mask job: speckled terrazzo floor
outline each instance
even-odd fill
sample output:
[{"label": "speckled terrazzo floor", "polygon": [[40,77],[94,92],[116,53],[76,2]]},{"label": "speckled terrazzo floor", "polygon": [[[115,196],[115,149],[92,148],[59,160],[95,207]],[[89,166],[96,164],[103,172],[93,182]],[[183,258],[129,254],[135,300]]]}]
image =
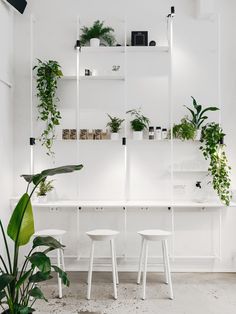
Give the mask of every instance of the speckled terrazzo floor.
[{"label": "speckled terrazzo floor", "polygon": [[36,313],[45,314],[53,313],[58,314],[80,313],[87,314],[154,314],[232,314],[236,313],[236,274],[226,273],[179,273],[173,274],[173,283],[175,299],[172,301],[168,299],[168,286],[163,283],[163,274],[159,273],[148,273],[147,298],[144,302],[140,298],[141,286],[136,285],[136,273],[120,273],[120,283],[118,289],[118,300],[113,300],[112,295],[111,273],[94,272],[93,279],[91,301],[86,300],[86,272],[75,272],[69,274],[71,281],[71,286],[64,289],[64,296],[61,300],[57,298],[57,282],[55,278],[41,287],[49,301],[48,303],[41,301],[37,303],[36,309]]}]

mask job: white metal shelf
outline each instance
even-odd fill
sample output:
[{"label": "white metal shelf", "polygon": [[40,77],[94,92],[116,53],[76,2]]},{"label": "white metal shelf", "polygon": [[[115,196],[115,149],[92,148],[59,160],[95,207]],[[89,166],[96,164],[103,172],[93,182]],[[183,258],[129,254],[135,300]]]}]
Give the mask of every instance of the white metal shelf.
[{"label": "white metal shelf", "polygon": [[125,80],[125,76],[119,75],[98,75],[94,76],[80,76],[79,79],[82,80],[93,80],[91,81],[96,80]]},{"label": "white metal shelf", "polygon": [[155,53],[168,52],[169,50],[169,46],[167,45],[163,45],[159,46],[129,46],[105,47],[102,46],[98,47],[82,47],[80,53],[123,53],[125,52],[130,53],[134,52],[149,53],[157,52]]}]

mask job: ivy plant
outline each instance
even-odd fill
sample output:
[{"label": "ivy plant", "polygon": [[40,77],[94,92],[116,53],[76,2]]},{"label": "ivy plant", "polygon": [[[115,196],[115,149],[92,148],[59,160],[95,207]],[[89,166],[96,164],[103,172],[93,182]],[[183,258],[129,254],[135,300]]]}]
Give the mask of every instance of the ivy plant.
[{"label": "ivy plant", "polygon": [[[69,286],[69,281],[67,273],[52,263],[48,254],[52,251],[65,248],[62,244],[52,237],[46,236],[36,236],[32,242],[32,246],[21,265],[19,261],[20,249],[28,244],[35,231],[34,224],[33,209],[31,203],[31,199],[39,184],[49,176],[77,171],[83,168],[83,165],[69,165],[56,168],[48,169],[34,175],[22,175],[28,184],[26,191],[22,196],[14,209],[7,228],[5,229],[0,218],[0,232],[3,242],[0,252],[0,306],[4,314],[28,314],[34,312],[34,303],[39,300],[43,300],[47,301],[42,291],[36,284],[50,280],[52,277],[52,272],[56,272],[61,279],[64,285]],[[8,240],[12,240],[12,245],[9,246]],[[38,252],[37,249],[41,247],[42,251]]]},{"label": "ivy plant", "polygon": [[61,116],[59,109],[58,111],[57,102],[60,100],[56,97],[56,93],[58,85],[58,81],[63,75],[61,67],[57,61],[51,60],[44,62],[38,59],[38,64],[32,69],[36,71],[37,83],[37,96],[39,100],[37,105],[38,111],[38,119],[45,123],[45,128],[41,135],[40,140],[43,146],[45,146],[47,151],[47,155],[54,156],[54,153],[52,149],[55,136],[55,127],[60,124]]},{"label": "ivy plant", "polygon": [[230,185],[231,184],[230,173],[231,168],[228,164],[227,155],[226,157],[224,139],[225,134],[224,134],[222,129],[218,123],[213,122],[203,127],[202,132],[202,136],[200,149],[203,153],[204,158],[210,161],[208,171],[212,177],[212,185],[214,189],[217,193],[220,199],[227,207],[230,203],[231,198]]}]

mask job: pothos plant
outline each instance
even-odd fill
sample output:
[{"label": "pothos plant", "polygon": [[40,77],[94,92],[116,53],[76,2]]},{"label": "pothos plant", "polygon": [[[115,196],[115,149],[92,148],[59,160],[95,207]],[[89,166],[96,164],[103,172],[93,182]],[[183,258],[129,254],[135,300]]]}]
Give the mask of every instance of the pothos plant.
[{"label": "pothos plant", "polygon": [[38,59],[38,64],[32,69],[36,71],[37,83],[37,96],[39,100],[37,105],[38,111],[38,119],[45,123],[45,128],[41,135],[40,140],[43,146],[45,146],[47,151],[47,155],[51,156],[55,155],[52,149],[55,136],[55,127],[60,124],[61,116],[59,109],[58,111],[57,102],[60,100],[56,97],[56,93],[58,85],[58,81],[63,75],[61,67],[57,61],[51,60],[44,62]]},{"label": "pothos plant", "polygon": [[[38,174],[34,175],[22,175],[28,184],[26,191],[20,199],[14,210],[9,222],[6,233],[0,218],[0,228],[6,253],[6,259],[3,255],[3,248],[1,248],[0,255],[0,306],[5,314],[26,314],[34,312],[33,305],[38,299],[46,300],[42,291],[35,284],[46,281],[52,278],[52,271],[56,272],[66,286],[69,286],[69,280],[66,273],[57,266],[52,264],[50,258],[47,256],[49,252],[59,249],[63,249],[64,246],[60,244],[57,240],[52,237],[44,237],[38,236],[34,238],[31,249],[25,259],[21,267],[19,261],[20,248],[28,244],[35,231],[33,213],[31,202],[31,198],[40,183],[49,176],[77,171],[82,169],[83,165],[71,165],[45,170]],[[13,251],[11,252],[8,244],[7,235],[13,242]],[[38,247],[45,247],[41,252],[36,251]]]},{"label": "pothos plant", "polygon": [[200,148],[206,160],[210,160],[208,171],[212,176],[212,185],[214,189],[217,193],[220,199],[227,207],[230,203],[231,198],[230,185],[231,184],[230,173],[231,168],[228,164],[227,155],[226,157],[224,139],[225,134],[224,134],[222,129],[218,123],[212,122],[203,127],[202,132],[202,137],[201,141],[202,145]]}]

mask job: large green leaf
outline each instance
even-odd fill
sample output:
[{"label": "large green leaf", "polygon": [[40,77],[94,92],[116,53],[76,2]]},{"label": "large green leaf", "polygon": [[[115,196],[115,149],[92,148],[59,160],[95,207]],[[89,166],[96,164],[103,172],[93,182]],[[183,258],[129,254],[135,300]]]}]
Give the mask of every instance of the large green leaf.
[{"label": "large green leaf", "polygon": [[29,195],[26,192],[21,198],[16,206],[9,222],[7,231],[8,235],[12,240],[16,242],[17,240],[17,246],[22,246],[28,243],[31,237],[34,233],[35,232],[34,225],[34,221],[32,208]]},{"label": "large green leaf", "polygon": [[52,269],[53,267],[56,273],[57,272],[59,276],[62,280],[63,284],[67,286],[68,288],[70,284],[70,282],[68,278],[67,273],[63,271],[63,270],[58,267],[54,265],[52,265]]},{"label": "large green leaf", "polygon": [[58,241],[54,238],[49,236],[38,236],[34,238],[33,243],[33,248],[39,247],[40,246],[44,246],[49,247],[53,249],[60,249],[66,246],[63,245]]},{"label": "large green leaf", "polygon": [[30,314],[34,312],[35,310],[33,308],[26,306],[20,306],[18,309],[17,313],[22,314]]},{"label": "large green leaf", "polygon": [[18,280],[16,284],[16,289],[20,289],[19,288],[27,279],[30,275],[32,271],[32,269],[29,270],[22,275]]},{"label": "large green leaf", "polygon": [[83,165],[66,165],[68,166],[63,166],[55,168],[53,168],[45,170],[38,174],[34,175],[22,175],[23,178],[29,183],[33,182],[36,185],[42,180],[46,178],[48,176],[52,176],[58,174],[70,173],[76,171],[81,170],[83,167]]},{"label": "large green leaf", "polygon": [[38,272],[35,274],[29,277],[29,282],[36,283],[45,281],[49,280],[53,278],[50,274],[50,272],[45,273],[38,271],[40,272]]},{"label": "large green leaf", "polygon": [[47,256],[42,252],[34,252],[29,258],[30,261],[32,265],[37,267],[41,272],[46,273],[50,272],[51,268],[51,265],[50,258]]},{"label": "large green leaf", "polygon": [[33,289],[29,291],[29,295],[35,299],[41,299],[47,301],[47,300],[44,296],[42,292],[38,287],[34,287]]},{"label": "large green leaf", "polygon": [[7,274],[2,274],[0,277],[0,291],[4,290],[7,285],[11,283],[14,279],[14,276]]},{"label": "large green leaf", "polygon": [[1,300],[6,297],[6,295],[5,291],[0,291],[0,302],[1,304]]}]

